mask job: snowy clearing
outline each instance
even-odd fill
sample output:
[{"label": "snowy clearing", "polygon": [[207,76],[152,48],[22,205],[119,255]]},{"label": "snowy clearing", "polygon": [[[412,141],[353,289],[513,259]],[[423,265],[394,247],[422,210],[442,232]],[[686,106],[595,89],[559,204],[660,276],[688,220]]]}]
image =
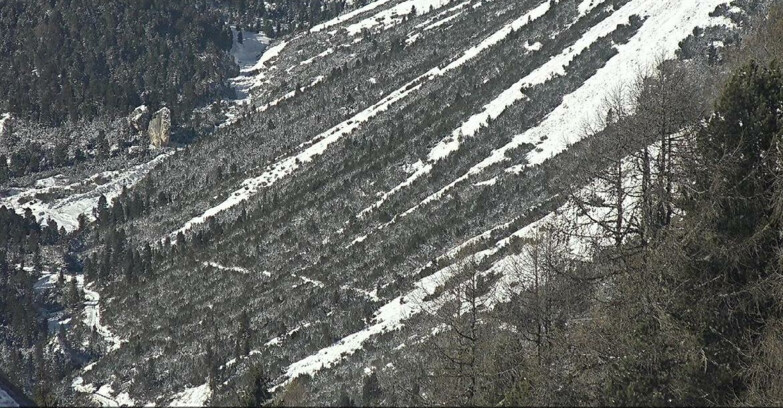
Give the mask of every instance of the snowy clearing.
[{"label": "snowy clearing", "polygon": [[[94,220],[93,211],[97,206],[100,196],[104,195],[109,203],[122,192],[123,187],[130,187],[134,185],[158,164],[175,152],[171,151],[160,155],[148,162],[133,167],[125,171],[107,171],[92,176],[80,182],[67,184],[68,180],[62,177],[55,176],[37,181],[35,187],[28,189],[10,189],[11,194],[7,197],[0,198],[0,205],[13,209],[19,214],[24,214],[25,210],[29,208],[40,224],[46,224],[47,219],[52,219],[60,226],[69,232],[78,228],[78,217],[84,213],[88,221]],[[65,196],[46,202],[41,198],[51,194],[61,194]],[[73,194],[69,192],[85,191]]]},{"label": "snowy clearing", "polygon": [[204,406],[207,400],[211,397],[212,393],[208,383],[206,383],[199,386],[185,389],[181,392],[174,395],[173,398],[169,404],[172,407],[197,407]]}]

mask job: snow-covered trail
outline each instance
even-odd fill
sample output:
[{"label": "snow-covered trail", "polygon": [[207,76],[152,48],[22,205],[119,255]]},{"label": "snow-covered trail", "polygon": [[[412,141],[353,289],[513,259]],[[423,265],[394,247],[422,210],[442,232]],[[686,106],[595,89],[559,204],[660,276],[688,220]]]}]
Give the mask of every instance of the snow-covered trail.
[{"label": "snow-covered trail", "polygon": [[99,335],[109,344],[107,352],[111,352],[119,349],[126,340],[121,339],[112,333],[108,327],[101,323],[100,318],[100,296],[98,292],[91,289],[92,283],[84,285],[84,277],[80,275],[77,281],[81,286],[84,293],[85,300],[84,305],[84,322],[87,327],[94,327]]},{"label": "snow-covered trail", "polygon": [[[447,185],[396,217],[404,217],[426,204],[440,199],[456,185],[498,163],[508,160],[506,154],[526,143],[536,144],[537,148],[528,155],[528,166],[540,164],[585,136],[583,128],[601,115],[600,108],[604,102],[617,87],[633,84],[641,70],[653,67],[660,56],[672,58],[681,41],[697,27],[705,27],[718,20],[708,16],[718,5],[727,4],[727,0],[692,0],[684,3],[676,0],[633,0],[598,25],[594,27],[569,50],[557,56],[510,88],[485,107],[484,111],[465,122],[463,126],[473,123],[485,123],[487,118],[491,118],[525,96],[521,91],[524,87],[542,83],[555,75],[565,75],[564,68],[574,57],[600,37],[609,34],[618,24],[627,23],[631,15],[648,16],[647,20],[629,42],[617,46],[618,54],[574,92],[565,96],[562,103],[556,108],[536,127],[514,137],[511,142],[495,150],[486,158]],[[428,162],[401,184],[383,195],[374,205],[362,211],[361,216],[379,206],[392,194],[411,184],[417,179],[429,173],[436,159],[444,156],[433,149],[428,158]],[[453,136],[449,141],[451,147],[442,149],[447,155],[460,145]],[[463,131],[471,131],[472,127],[465,127]],[[600,130],[597,122],[592,128]]]},{"label": "snow-covered trail", "polygon": [[[40,223],[44,223],[50,218],[67,231],[72,231],[78,228],[78,217],[84,213],[88,221],[94,220],[93,210],[97,205],[100,196],[104,195],[109,203],[122,192],[123,187],[132,187],[158,164],[175,153],[171,151],[157,156],[148,162],[136,166],[124,171],[110,171],[97,174],[79,182],[65,185],[57,185],[57,176],[38,181],[36,186],[29,189],[16,191],[12,195],[0,199],[0,206],[4,205],[15,210],[18,214],[24,214],[25,210],[29,208]],[[66,197],[48,202],[43,202],[36,196],[65,191],[78,190],[87,187],[93,187],[88,192],[72,194]],[[102,184],[98,184],[106,179],[110,180]]]},{"label": "snow-covered trail", "polygon": [[247,179],[242,182],[240,187],[221,203],[205,211],[202,215],[193,218],[169,235],[174,240],[179,232],[186,232],[196,225],[203,224],[210,218],[251,198],[262,188],[268,187],[293,173],[305,163],[324,153],[330,145],[348,135],[379,114],[386,111],[393,105],[419,89],[428,81],[441,77],[446,73],[456,69],[502,41],[512,32],[543,16],[550,7],[549,2],[545,1],[513,22],[506,25],[476,45],[469,48],[461,55],[443,68],[435,67],[387,95],[378,102],[299,146],[300,152],[294,155],[283,158],[268,166],[260,176]]}]

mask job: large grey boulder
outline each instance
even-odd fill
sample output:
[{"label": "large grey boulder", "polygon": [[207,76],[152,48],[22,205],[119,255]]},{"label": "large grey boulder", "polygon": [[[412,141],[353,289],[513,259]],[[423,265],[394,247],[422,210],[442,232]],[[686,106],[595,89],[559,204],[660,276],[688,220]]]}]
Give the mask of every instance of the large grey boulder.
[{"label": "large grey boulder", "polygon": [[166,106],[153,114],[152,118],[149,123],[148,130],[149,138],[152,145],[158,148],[165,146],[167,146],[170,140],[170,134],[171,126],[170,111]]}]

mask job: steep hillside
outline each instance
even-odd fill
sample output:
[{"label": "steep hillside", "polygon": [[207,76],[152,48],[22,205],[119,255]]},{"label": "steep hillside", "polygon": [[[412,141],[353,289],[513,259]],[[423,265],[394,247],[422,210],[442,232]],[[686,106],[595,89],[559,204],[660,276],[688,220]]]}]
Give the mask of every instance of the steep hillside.
[{"label": "steep hillside", "polygon": [[[516,308],[539,275],[529,267],[529,245],[559,223],[583,224],[578,234],[562,241],[576,270],[591,257],[583,248],[608,246],[588,218],[560,215],[585,211],[567,198],[585,195],[584,203],[612,199],[592,191],[606,188],[596,173],[614,162],[629,181],[642,178],[622,160],[656,141],[639,127],[624,130],[637,136],[617,145],[617,123],[634,116],[640,95],[635,90],[669,59],[678,60],[676,73],[691,85],[681,87],[676,100],[704,114],[716,95],[705,76],[722,77],[726,50],[747,32],[750,20],[766,12],[767,2],[710,0],[376,0],[301,32],[273,39],[243,31],[249,45],[233,44],[240,75],[230,80],[238,98],[222,102],[224,122],[190,144],[132,168],[78,181],[47,177],[28,189],[13,190],[0,204],[32,210],[26,218],[52,219],[65,228],[72,264],[60,280],[44,266],[36,291],[67,284],[85,297],[52,324],[64,333],[51,348],[78,351],[79,357],[53,387],[60,400],[78,404],[234,405],[267,400],[289,404],[498,404],[508,397],[507,385],[519,381],[518,367],[505,367],[504,346],[482,349],[482,369],[504,371],[493,379],[470,385],[470,398],[448,394],[468,380],[462,371],[479,363],[448,362],[437,355],[475,344],[476,325],[489,337],[507,338],[527,329],[519,322],[493,320],[490,310]],[[676,134],[702,118],[695,113],[664,126],[666,135]],[[566,304],[569,325],[587,315],[588,304]],[[469,335],[459,331],[464,311],[475,312]],[[588,289],[577,280],[562,284],[565,292],[580,293]],[[473,298],[473,309],[462,306],[469,293]]]}]

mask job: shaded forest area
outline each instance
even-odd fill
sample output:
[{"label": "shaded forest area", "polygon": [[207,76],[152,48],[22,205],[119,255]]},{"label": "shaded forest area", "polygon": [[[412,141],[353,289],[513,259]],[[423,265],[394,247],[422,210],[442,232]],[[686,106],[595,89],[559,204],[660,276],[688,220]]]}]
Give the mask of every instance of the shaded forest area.
[{"label": "shaded forest area", "polygon": [[19,117],[51,125],[106,115],[113,116],[124,115],[143,103],[155,108],[165,105],[172,109],[176,122],[189,118],[193,109],[218,99],[233,96],[227,80],[239,72],[228,52],[233,44],[229,23],[277,37],[337,15],[344,9],[344,2],[333,2],[290,0],[273,2],[268,7],[264,1],[170,1],[156,0],[132,1],[64,0],[11,0],[0,3],[0,55],[8,56],[0,59],[0,111],[8,111]]},{"label": "shaded forest area", "polygon": [[229,93],[226,77],[236,69],[228,53],[232,43],[231,32],[221,21],[218,13],[210,10],[204,1],[114,1],[110,2],[85,0],[67,1],[26,1],[12,0],[0,4],[0,54],[10,57],[0,60],[0,99],[13,114],[54,125],[70,120],[107,115],[125,114],[142,103],[153,106],[168,105],[178,114],[189,113],[198,104]]}]

